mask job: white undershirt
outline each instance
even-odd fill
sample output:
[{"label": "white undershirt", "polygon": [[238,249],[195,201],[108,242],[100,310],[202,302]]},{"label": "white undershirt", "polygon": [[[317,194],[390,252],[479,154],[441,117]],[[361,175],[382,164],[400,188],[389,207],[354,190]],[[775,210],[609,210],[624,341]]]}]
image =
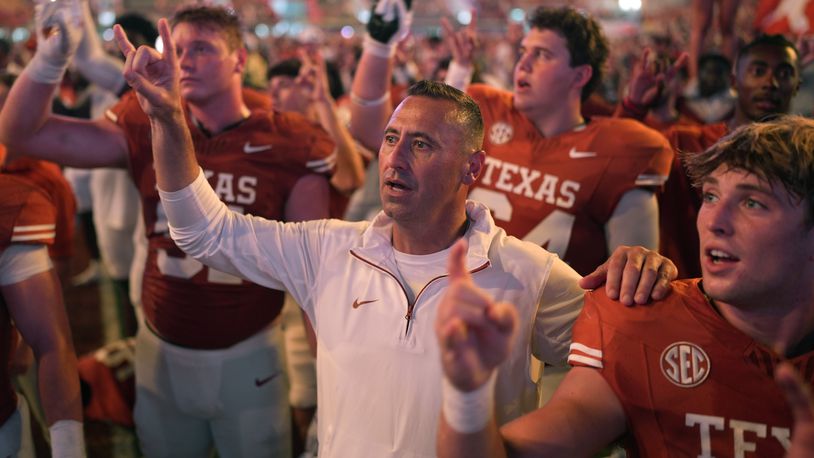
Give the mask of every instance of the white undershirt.
[{"label": "white undershirt", "polygon": [[48,270],[52,268],[52,264],[48,254],[47,246],[38,244],[12,244],[5,249],[0,256],[0,286],[5,286],[23,281],[34,275]]},{"label": "white undershirt", "polygon": [[435,253],[424,255],[414,255],[400,252],[394,249],[395,258],[401,279],[407,291],[410,303],[414,302],[416,296],[431,279],[448,274],[447,263],[451,247]]}]

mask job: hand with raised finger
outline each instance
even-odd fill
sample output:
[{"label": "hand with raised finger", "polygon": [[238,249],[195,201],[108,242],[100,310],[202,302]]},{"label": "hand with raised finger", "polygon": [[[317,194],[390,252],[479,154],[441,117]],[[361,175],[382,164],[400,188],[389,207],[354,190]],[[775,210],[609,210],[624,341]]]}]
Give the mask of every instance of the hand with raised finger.
[{"label": "hand with raised finger", "polygon": [[441,22],[444,39],[452,55],[452,62],[465,67],[472,66],[473,60],[474,52],[478,45],[477,22],[476,10],[472,10],[470,24],[456,31],[446,16],[441,18]]},{"label": "hand with raised finger", "polygon": [[55,84],[61,81],[65,71],[80,42],[82,33],[81,25],[82,17],[80,0],[62,0],[52,1],[44,0],[37,2],[35,9],[35,27],[37,38],[37,49],[35,54],[25,71],[26,75],[33,80],[45,84]]},{"label": "hand with raised finger", "polygon": [[814,456],[814,401],[811,394],[811,387],[800,376],[795,369],[789,362],[785,361],[778,365],[773,376],[785,395],[794,419],[793,433],[790,446],[785,458],[805,458]]},{"label": "hand with raised finger", "polygon": [[305,89],[309,95],[310,102],[322,102],[331,101],[330,89],[324,59],[320,51],[308,52],[305,48],[301,48],[297,51],[301,64],[300,71],[294,83]]},{"label": "hand with raised finger", "polygon": [[364,50],[380,57],[389,59],[395,52],[397,44],[409,34],[412,22],[412,0],[374,0],[371,9],[371,14],[366,27],[368,33],[363,42]]},{"label": "hand with raised finger", "polygon": [[612,299],[617,299],[625,305],[644,304],[650,301],[663,299],[671,290],[670,282],[676,278],[678,274],[676,266],[667,258],[654,251],[638,246],[634,247],[618,246],[608,259],[593,272],[580,280],[580,286],[584,289],[594,289],[600,287],[604,282],[607,296]]},{"label": "hand with raised finger", "polygon": [[137,50],[132,44],[119,24],[114,27],[114,36],[117,44],[126,59],[123,73],[126,81],[136,92],[141,107],[150,118],[169,119],[182,111],[182,105],[179,86],[179,76],[180,72],[174,44],[167,19],[161,18],[158,23],[158,28],[164,47],[163,53],[159,53],[156,49],[148,46],[140,46]]},{"label": "hand with raised finger", "polygon": [[799,57],[800,68],[804,68],[813,62],[814,62],[814,36],[805,36],[804,34],[800,34],[795,42]]},{"label": "hand with raised finger", "polygon": [[682,52],[675,60],[675,61],[666,68],[664,80],[664,85],[670,85],[674,78],[678,75],[680,71],[688,65],[689,58],[689,54],[686,52]]},{"label": "hand with raised finger", "polygon": [[633,68],[630,81],[628,85],[628,101],[634,105],[643,109],[649,108],[657,98],[663,86],[664,75],[658,70],[658,64],[651,57],[651,50],[645,47],[639,62]]},{"label": "hand with raised finger", "polygon": [[465,240],[461,239],[452,248],[449,261],[449,285],[439,305],[435,328],[440,348],[443,369],[446,377],[460,391],[471,391],[485,384],[496,367],[507,358],[510,352],[518,320],[514,305],[503,303],[496,303],[483,291],[474,284],[465,264],[467,245]]}]

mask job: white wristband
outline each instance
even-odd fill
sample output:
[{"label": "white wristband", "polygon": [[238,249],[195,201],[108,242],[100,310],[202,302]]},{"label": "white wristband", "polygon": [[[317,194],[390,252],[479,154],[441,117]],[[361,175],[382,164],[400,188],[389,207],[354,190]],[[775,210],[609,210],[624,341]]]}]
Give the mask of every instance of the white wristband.
[{"label": "white wristband", "polygon": [[82,458],[86,457],[83,428],[82,422],[74,420],[61,420],[54,423],[49,429],[51,440],[51,449],[53,458]]},{"label": "white wristband", "polygon": [[67,60],[62,64],[51,63],[48,59],[36,53],[29,63],[25,68],[24,72],[31,80],[45,84],[55,84],[61,81],[67,68]]},{"label": "white wristband", "polygon": [[460,64],[456,61],[452,60],[448,67],[445,79],[446,84],[462,91],[464,91],[471,81],[474,73],[474,68],[471,64],[466,66]]},{"label": "white wristband", "polygon": [[363,52],[367,52],[384,59],[391,59],[395,54],[397,44],[387,44],[379,42],[368,35],[366,35],[363,40]]},{"label": "white wristband", "polygon": [[442,390],[443,400],[442,407],[444,416],[447,423],[453,430],[465,434],[475,433],[484,429],[492,418],[494,406],[494,389],[496,382],[497,371],[495,370],[484,385],[470,392],[461,391],[451,384],[447,378],[443,378]]},{"label": "white wristband", "polygon": [[388,100],[391,95],[387,92],[379,98],[371,100],[362,98],[351,92],[349,96],[351,102],[362,107],[370,107],[379,106],[383,104]]}]

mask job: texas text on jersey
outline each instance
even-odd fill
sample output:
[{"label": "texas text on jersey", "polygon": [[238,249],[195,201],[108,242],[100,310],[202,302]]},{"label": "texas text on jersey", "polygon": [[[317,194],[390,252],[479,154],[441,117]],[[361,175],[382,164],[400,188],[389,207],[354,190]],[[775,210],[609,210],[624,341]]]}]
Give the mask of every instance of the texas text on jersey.
[{"label": "texas text on jersey", "polygon": [[607,259],[608,251],[604,227],[622,196],[635,187],[658,188],[664,184],[672,162],[672,150],[662,135],[633,120],[596,117],[573,131],[545,139],[529,119],[513,108],[511,92],[476,84],[469,87],[468,92],[479,103],[485,122],[484,148],[487,154],[484,171],[470,194],[470,198],[485,203],[492,211],[497,224],[509,234],[540,245],[557,254],[584,276]]},{"label": "texas text on jersey", "polygon": [[[279,312],[283,303],[283,292],[262,287],[207,267],[184,254],[169,238],[167,222],[158,194],[152,160],[150,124],[133,95],[129,94],[106,115],[124,130],[128,141],[131,173],[141,196],[142,208],[149,248],[143,283],[142,304],[147,324],[166,341],[182,346],[203,349],[225,348],[238,342],[266,327]],[[218,196],[233,210],[277,220],[283,220],[286,201],[296,181],[306,174],[328,174],[332,173],[334,144],[325,131],[296,114],[274,112],[258,109],[239,124],[214,136],[209,136],[189,120],[188,126],[192,134],[197,159]]]},{"label": "texas text on jersey", "polygon": [[[783,394],[773,379],[774,367],[781,361],[777,354],[736,329],[715,312],[700,288],[700,279],[675,282],[670,296],[653,307],[627,307],[606,298],[603,288],[587,294],[584,311],[575,325],[569,360],[572,365],[596,368],[614,391],[624,408],[630,431],[626,446],[633,456],[783,456],[790,443],[792,416]],[[814,382],[814,351],[790,359],[807,381]]]}]

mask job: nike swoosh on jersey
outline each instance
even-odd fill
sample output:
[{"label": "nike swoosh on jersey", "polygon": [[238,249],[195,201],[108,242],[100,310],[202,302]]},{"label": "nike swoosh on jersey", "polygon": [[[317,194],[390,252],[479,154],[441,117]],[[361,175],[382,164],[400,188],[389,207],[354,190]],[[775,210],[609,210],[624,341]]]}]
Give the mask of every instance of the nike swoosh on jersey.
[{"label": "nike swoosh on jersey", "polygon": [[378,301],[378,299],[373,300],[359,301],[358,298],[353,302],[352,307],[354,309],[356,309],[362,305]]},{"label": "nike swoosh on jersey", "polygon": [[594,157],[598,156],[596,152],[589,152],[579,151],[574,147],[572,147],[569,152],[569,157],[573,159],[577,159]]},{"label": "nike swoosh on jersey", "polygon": [[252,154],[264,151],[270,150],[272,147],[272,145],[262,145],[254,146],[249,143],[251,142],[246,142],[243,149],[244,153],[248,154]]},{"label": "nike swoosh on jersey", "polygon": [[266,384],[275,378],[279,375],[280,375],[280,372],[279,372],[272,374],[272,375],[262,379],[255,378],[255,383],[256,387],[260,387]]}]

